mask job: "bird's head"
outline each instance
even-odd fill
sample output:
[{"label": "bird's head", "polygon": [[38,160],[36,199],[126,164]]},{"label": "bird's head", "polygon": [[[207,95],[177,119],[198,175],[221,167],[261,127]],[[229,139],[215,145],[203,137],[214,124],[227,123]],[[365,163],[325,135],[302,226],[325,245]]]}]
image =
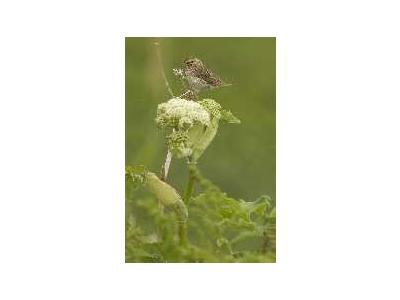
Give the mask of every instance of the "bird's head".
[{"label": "bird's head", "polygon": [[184,62],[185,66],[190,67],[197,66],[201,66],[203,65],[200,59],[194,57],[192,58],[188,58],[184,60]]}]

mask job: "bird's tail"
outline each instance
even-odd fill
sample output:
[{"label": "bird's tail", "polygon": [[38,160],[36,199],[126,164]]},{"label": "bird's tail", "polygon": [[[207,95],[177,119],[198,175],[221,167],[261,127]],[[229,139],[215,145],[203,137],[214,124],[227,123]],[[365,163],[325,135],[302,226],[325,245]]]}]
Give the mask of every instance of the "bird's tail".
[{"label": "bird's tail", "polygon": [[228,83],[222,82],[220,86],[221,87],[225,87],[232,86],[232,83]]}]

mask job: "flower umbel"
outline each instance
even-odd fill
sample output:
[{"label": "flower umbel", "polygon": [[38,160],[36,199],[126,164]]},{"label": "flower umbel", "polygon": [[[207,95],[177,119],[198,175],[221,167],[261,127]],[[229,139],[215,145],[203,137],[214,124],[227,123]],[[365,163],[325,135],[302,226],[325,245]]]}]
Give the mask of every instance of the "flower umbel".
[{"label": "flower umbel", "polygon": [[158,105],[156,120],[157,125],[162,128],[166,128],[168,127],[176,129],[186,129],[192,126],[199,124],[206,126],[210,125],[210,117],[208,112],[198,103],[194,101],[178,98],[174,98],[166,102]]},{"label": "flower umbel", "polygon": [[191,157],[194,162],[201,156],[204,151],[209,145],[217,133],[219,120],[222,120],[231,123],[240,123],[240,120],[236,118],[233,114],[228,111],[223,109],[219,103],[212,99],[204,99],[198,102],[193,101],[180,98],[173,98],[166,102],[158,105],[156,120],[157,125],[161,128],[169,129],[170,133],[166,137],[169,151],[177,158]]}]

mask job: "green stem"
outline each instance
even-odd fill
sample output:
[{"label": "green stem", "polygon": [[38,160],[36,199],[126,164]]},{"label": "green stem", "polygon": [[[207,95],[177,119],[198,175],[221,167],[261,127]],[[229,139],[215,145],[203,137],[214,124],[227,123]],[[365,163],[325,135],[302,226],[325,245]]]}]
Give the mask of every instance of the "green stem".
[{"label": "green stem", "polygon": [[189,170],[188,179],[185,195],[183,200],[185,204],[189,204],[188,203],[192,195],[194,189],[194,185],[196,180],[196,163],[189,160],[188,165]]},{"label": "green stem", "polygon": [[263,236],[262,251],[263,254],[266,254],[269,242],[269,241],[268,237],[267,232],[265,227],[263,231]]},{"label": "green stem", "polygon": [[[189,173],[188,176],[188,180],[184,197],[183,202],[187,205],[192,195],[194,188],[195,180],[197,179],[196,172],[196,163],[189,159],[188,164]],[[180,243],[183,246],[187,245],[187,226],[186,222],[179,222],[178,226],[178,231],[179,235]]]},{"label": "green stem", "polygon": [[186,222],[179,222],[178,225],[178,232],[180,244],[182,246],[186,246],[187,244],[187,226]]}]

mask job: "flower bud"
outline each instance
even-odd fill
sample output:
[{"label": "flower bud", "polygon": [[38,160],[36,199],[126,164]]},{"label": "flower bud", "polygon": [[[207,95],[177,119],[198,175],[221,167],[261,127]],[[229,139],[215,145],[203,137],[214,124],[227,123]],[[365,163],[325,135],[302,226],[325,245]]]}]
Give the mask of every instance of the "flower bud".
[{"label": "flower bud", "polygon": [[147,183],[146,185],[150,192],[154,194],[155,196],[164,206],[172,208],[177,214],[180,220],[185,222],[188,216],[188,212],[186,207],[177,191],[173,187],[166,183],[162,181],[152,172],[147,172]]}]

